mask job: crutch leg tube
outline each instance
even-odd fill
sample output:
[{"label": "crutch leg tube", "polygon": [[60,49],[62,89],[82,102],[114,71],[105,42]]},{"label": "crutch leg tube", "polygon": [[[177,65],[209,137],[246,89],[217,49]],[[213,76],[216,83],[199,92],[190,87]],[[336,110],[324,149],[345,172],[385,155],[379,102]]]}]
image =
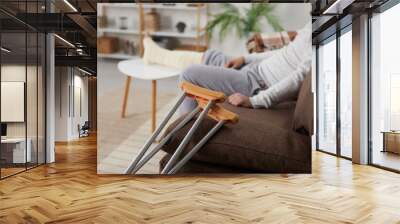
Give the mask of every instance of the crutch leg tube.
[{"label": "crutch leg tube", "polygon": [[190,140],[204,118],[207,114],[209,109],[210,109],[214,102],[213,101],[209,101],[204,109],[201,113],[199,117],[198,117],[193,125],[176,150],[162,171],[162,174],[166,174],[169,170],[174,164],[179,157],[182,151],[183,151],[187,144]]},{"label": "crutch leg tube", "polygon": [[144,155],[148,149],[166,125],[172,116],[176,111],[178,108],[182,103],[186,96],[186,93],[183,93],[180,97],[178,101],[164,119],[160,125],[152,135],[146,142],[142,149],[140,151],[138,156],[132,161],[130,165],[126,171],[126,174],[131,174],[133,170],[137,164],[141,159]]},{"label": "crutch leg tube", "polygon": [[162,147],[173,135],[174,134],[190,121],[200,110],[200,108],[197,108],[190,113],[167,135],[160,141],[160,143],[145,156],[141,159],[133,170],[132,173],[134,174],[148,162]]},{"label": "crutch leg tube", "polygon": [[[195,155],[204,145],[208,140],[212,138],[215,133],[227,122],[234,123],[238,122],[238,116],[234,113],[223,108],[223,107],[219,105],[215,105],[208,111],[208,116],[218,122],[191,150],[187,153],[181,161],[177,162],[177,164],[166,173],[170,174],[174,174],[179,171],[179,169]],[[205,105],[207,105],[206,101],[202,100],[203,99],[198,99],[197,101],[199,105],[199,107],[205,107]]]}]

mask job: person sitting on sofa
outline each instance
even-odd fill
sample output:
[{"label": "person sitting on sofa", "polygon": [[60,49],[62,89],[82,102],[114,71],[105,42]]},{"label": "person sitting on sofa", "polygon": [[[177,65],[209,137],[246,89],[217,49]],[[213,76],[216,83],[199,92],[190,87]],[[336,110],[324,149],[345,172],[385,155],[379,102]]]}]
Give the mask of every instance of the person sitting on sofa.
[{"label": "person sitting on sofa", "polygon": [[270,50],[274,50],[279,49],[289,44],[296,37],[297,33],[296,31],[285,31],[281,32],[278,32],[271,34],[254,33],[249,39],[246,44],[246,47],[249,53],[261,53]]},{"label": "person sitting on sofa", "polygon": [[[223,52],[216,50],[207,50],[205,53],[185,51],[172,51],[161,48],[148,37],[144,39],[144,53],[143,58],[146,63],[155,63],[182,69],[184,69],[180,76],[181,81],[187,81],[205,88],[225,93],[228,97],[228,102],[235,106],[254,108],[269,108],[279,103],[296,97],[306,73],[310,71],[311,67],[312,54],[311,49],[311,24],[307,23],[297,34],[293,41],[283,48],[276,50],[250,54],[232,59],[230,59]],[[186,98],[180,109],[181,113],[186,113],[191,111],[197,106],[196,101],[190,98]]]}]

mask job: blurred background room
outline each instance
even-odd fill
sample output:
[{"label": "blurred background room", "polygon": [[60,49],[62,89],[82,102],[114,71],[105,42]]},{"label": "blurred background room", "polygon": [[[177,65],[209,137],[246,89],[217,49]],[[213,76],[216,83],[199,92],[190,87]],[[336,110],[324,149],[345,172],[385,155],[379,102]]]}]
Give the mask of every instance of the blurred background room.
[{"label": "blurred background room", "polygon": [[[271,34],[282,31],[293,31],[301,29],[310,19],[311,4],[302,4],[234,3],[149,3],[145,4],[125,3],[98,3],[98,11],[98,70],[98,169],[98,173],[123,173],[135,154],[139,150],[151,133],[175,102],[180,91],[178,87],[178,72],[163,78],[135,77],[135,70],[126,70],[121,62],[138,59],[143,51],[142,40],[145,34],[149,34],[156,43],[163,48],[179,50],[204,51],[208,49],[216,49],[221,50],[230,56],[239,56],[247,54],[246,41],[255,33]],[[163,153],[159,153],[140,171],[144,173],[158,173],[159,169],[158,164]],[[241,25],[238,18],[246,21],[246,25]]]}]

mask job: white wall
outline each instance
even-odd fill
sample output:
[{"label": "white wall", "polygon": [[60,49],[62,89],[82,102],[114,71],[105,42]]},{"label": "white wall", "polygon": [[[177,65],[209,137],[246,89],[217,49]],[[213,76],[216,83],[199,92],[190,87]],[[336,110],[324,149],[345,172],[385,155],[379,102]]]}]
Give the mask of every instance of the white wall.
[{"label": "white wall", "polygon": [[68,90],[69,82],[70,84],[68,73],[68,67],[56,67],[55,70],[55,141],[67,141],[68,139],[69,126],[68,123],[69,112],[68,110],[69,106],[68,99],[69,101]]},{"label": "white wall", "polygon": [[[45,142],[44,138],[45,132],[44,127],[45,123],[44,108],[44,94],[45,90],[43,89],[44,83],[43,81],[44,75],[41,71],[41,67],[33,66],[28,65],[28,66],[17,64],[5,64],[1,66],[1,81],[4,82],[10,81],[11,82],[24,82],[26,89],[26,101],[19,112],[26,114],[26,120],[19,122],[7,122],[7,137],[12,138],[23,138],[26,136],[30,141],[33,161],[37,162],[35,158],[39,158],[39,163],[44,163],[44,148]],[[2,107],[2,111],[12,110],[12,108]],[[17,113],[17,111],[8,111],[12,113]],[[23,89],[21,94],[25,94]],[[2,95],[2,98],[7,96]]]},{"label": "white wall", "polygon": [[[76,69],[68,67],[56,67],[55,88],[55,141],[70,141],[79,137],[78,128],[78,124],[83,125],[88,119],[88,78]],[[80,114],[79,105],[81,105],[82,112]],[[78,97],[80,93],[81,97]]]},{"label": "white wall", "polygon": [[[20,65],[2,65],[1,68],[1,81],[14,81],[25,82],[26,69],[30,70],[32,68],[30,67],[26,68],[24,64],[24,66]],[[25,126],[26,126],[25,122],[12,122],[7,124],[7,133],[8,137],[25,137]],[[1,110],[6,110],[6,108],[1,108]]]},{"label": "white wall", "polygon": [[[87,122],[88,120],[88,80],[87,76],[81,76],[82,72],[77,75],[75,73],[74,80],[74,92],[75,96],[72,97],[74,97],[75,105],[73,109],[76,111],[72,113],[73,117],[71,121],[71,128],[72,126],[71,134],[73,138],[75,138],[79,137],[79,133],[77,128],[78,124],[82,126],[86,120]],[[79,90],[80,92],[79,94],[78,92]],[[80,97],[79,96],[80,93]]]},{"label": "white wall", "polygon": [[[36,85],[36,80],[33,80],[32,76],[36,76],[36,67],[32,66],[27,66],[27,67],[19,65],[3,65],[1,68],[1,81],[15,81],[27,83],[25,79],[27,74],[29,87]],[[37,115],[31,111],[36,111],[36,88],[27,88],[27,106],[30,106],[32,108],[27,108],[28,134],[28,138],[30,134],[35,133],[35,135]],[[25,130],[26,122],[8,122],[7,133],[8,137],[25,137]],[[8,108],[2,108],[2,110],[6,110]],[[34,102],[34,104],[30,103]]]}]

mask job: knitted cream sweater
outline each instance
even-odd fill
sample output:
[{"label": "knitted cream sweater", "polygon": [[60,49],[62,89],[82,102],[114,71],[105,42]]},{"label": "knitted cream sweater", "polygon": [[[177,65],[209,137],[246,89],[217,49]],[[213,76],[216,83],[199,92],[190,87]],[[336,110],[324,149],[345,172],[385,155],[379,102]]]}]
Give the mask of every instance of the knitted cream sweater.
[{"label": "knitted cream sweater", "polygon": [[312,51],[311,36],[311,23],[307,23],[298,33],[295,39],[288,45],[278,50],[261,53],[252,54],[245,56],[246,63],[249,63],[259,61],[258,68],[259,74],[268,87],[266,90],[261,91],[256,95],[250,97],[250,101],[254,108],[258,108],[263,107],[268,108],[280,102],[296,97],[305,75],[311,70]]}]

